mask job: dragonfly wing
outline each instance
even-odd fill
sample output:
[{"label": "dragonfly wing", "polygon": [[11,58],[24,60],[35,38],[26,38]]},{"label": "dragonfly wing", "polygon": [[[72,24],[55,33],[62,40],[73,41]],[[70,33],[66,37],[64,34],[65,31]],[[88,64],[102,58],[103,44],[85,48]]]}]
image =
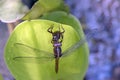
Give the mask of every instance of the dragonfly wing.
[{"label": "dragonfly wing", "polygon": [[51,55],[51,57],[55,56],[51,53],[46,51],[40,50],[36,48],[34,48],[28,45],[21,43],[14,43],[14,45],[16,48],[21,50],[21,52],[24,52],[26,54],[39,54],[41,56],[46,57],[50,57]]},{"label": "dragonfly wing", "polygon": [[84,38],[80,40],[74,44],[66,50],[64,51],[62,57],[63,57],[67,56],[71,54],[82,45],[87,41],[85,40],[91,39],[89,38],[93,38],[92,37],[98,30],[96,28],[95,30],[90,32],[90,33],[87,34],[86,38]]},{"label": "dragonfly wing", "polygon": [[14,57],[13,60],[16,61],[22,62],[25,63],[43,63],[51,61],[55,58],[53,57],[30,57],[18,56],[19,57]]},{"label": "dragonfly wing", "polygon": [[82,39],[70,47],[62,53],[62,57],[63,57],[67,56],[71,54],[78,48],[87,41],[84,39]]}]

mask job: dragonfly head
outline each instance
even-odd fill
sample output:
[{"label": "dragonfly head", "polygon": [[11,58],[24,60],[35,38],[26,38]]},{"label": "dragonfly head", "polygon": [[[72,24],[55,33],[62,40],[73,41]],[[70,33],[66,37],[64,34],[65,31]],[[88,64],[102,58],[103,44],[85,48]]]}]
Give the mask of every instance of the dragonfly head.
[{"label": "dragonfly head", "polygon": [[55,41],[58,41],[60,39],[61,33],[58,31],[55,32],[51,35],[53,35],[53,39],[51,40]]}]

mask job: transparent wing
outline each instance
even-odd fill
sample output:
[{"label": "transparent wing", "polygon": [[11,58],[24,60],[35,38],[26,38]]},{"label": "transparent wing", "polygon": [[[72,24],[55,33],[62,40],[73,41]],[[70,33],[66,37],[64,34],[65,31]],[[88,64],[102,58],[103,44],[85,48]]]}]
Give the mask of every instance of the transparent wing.
[{"label": "transparent wing", "polygon": [[25,44],[21,43],[15,43],[14,45],[15,47],[20,49],[22,53],[23,52],[26,54],[37,54],[38,56],[38,53],[40,57],[32,57],[34,56],[30,57],[22,56],[17,56],[13,58],[13,60],[18,61],[31,62],[39,62],[37,61],[41,62],[46,61],[52,61],[50,60],[54,59],[54,55],[51,53],[41,50],[40,50],[36,48],[34,48]]},{"label": "transparent wing", "polygon": [[30,57],[18,56],[19,57],[14,57],[13,60],[25,63],[43,63],[51,61],[55,58],[53,57]]},{"label": "transparent wing", "polygon": [[21,43],[15,43],[14,45],[15,47],[20,49],[22,53],[23,52],[27,54],[39,54],[39,55],[47,57],[48,56],[55,56],[51,53],[46,51],[40,50],[36,48],[34,48],[25,44]]},{"label": "transparent wing", "polygon": [[84,38],[80,40],[74,44],[62,53],[63,54],[62,57],[63,57],[67,56],[71,54],[82,45],[86,42],[86,40],[90,39],[90,37],[91,39],[93,35],[97,32],[99,31],[96,29],[95,30],[88,33],[86,38]]}]

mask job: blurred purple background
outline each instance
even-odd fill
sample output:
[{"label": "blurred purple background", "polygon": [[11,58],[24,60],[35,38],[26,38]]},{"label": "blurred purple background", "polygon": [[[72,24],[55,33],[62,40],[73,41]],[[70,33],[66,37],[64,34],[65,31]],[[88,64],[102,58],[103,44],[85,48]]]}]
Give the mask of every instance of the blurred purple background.
[{"label": "blurred purple background", "polygon": [[[96,36],[93,37],[93,39],[89,40],[88,45],[89,43],[90,51],[89,62],[89,66],[88,70],[86,74],[85,80],[120,80],[120,63],[120,31],[120,1],[118,0],[65,0],[66,3],[70,6],[71,12],[74,15],[79,19],[82,25],[84,30],[97,28],[99,29],[103,29],[105,30],[100,33],[96,33]],[[6,67],[3,59],[4,47],[5,44],[8,38],[8,32],[6,24],[0,23],[0,72],[4,77],[5,79],[3,80],[13,80]],[[25,4],[29,5],[31,8],[31,5],[33,2],[29,2],[33,0],[24,0],[23,0]],[[36,2],[35,1],[35,0],[32,1]]]},{"label": "blurred purple background", "polygon": [[[120,64],[119,66],[120,58],[120,22],[120,1],[118,0],[66,0],[66,2],[70,5],[71,9],[71,13],[77,17],[80,21],[81,22],[84,29],[92,29],[94,28],[103,29],[105,30],[100,33],[96,33],[96,35],[93,39],[88,42],[90,49],[89,63],[89,67],[86,76],[86,80],[120,80],[120,77],[117,76],[120,76]],[[116,72],[115,69],[118,69],[119,71],[119,73]]]}]

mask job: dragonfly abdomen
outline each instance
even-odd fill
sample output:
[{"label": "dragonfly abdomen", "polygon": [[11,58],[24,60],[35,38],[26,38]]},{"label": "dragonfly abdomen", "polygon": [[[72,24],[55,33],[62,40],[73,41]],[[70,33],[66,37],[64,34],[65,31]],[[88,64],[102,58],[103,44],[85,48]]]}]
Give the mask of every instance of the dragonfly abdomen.
[{"label": "dragonfly abdomen", "polygon": [[56,58],[55,61],[55,72],[58,73],[59,65],[59,58]]},{"label": "dragonfly abdomen", "polygon": [[55,58],[58,58],[62,56],[61,52],[61,50],[62,52],[61,47],[54,47],[54,54]]}]

